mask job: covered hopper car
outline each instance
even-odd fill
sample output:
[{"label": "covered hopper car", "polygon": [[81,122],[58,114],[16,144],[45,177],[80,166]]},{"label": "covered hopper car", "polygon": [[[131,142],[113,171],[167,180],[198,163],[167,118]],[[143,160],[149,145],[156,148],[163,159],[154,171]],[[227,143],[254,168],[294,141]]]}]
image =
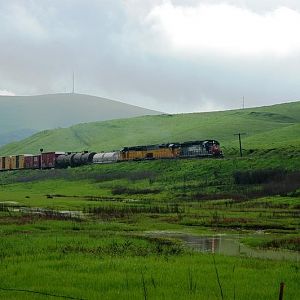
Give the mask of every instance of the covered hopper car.
[{"label": "covered hopper car", "polygon": [[111,163],[120,161],[120,152],[118,151],[114,152],[100,153],[98,153],[93,156],[93,163],[97,164],[106,163]]}]

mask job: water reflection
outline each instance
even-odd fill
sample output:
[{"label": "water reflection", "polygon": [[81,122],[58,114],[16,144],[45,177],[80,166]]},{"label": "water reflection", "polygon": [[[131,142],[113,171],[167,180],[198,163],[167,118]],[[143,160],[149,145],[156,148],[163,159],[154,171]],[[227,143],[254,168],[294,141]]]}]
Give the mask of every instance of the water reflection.
[{"label": "water reflection", "polygon": [[149,232],[148,234],[152,236],[161,237],[166,237],[178,239],[184,242],[184,244],[193,249],[200,252],[207,252],[233,256],[243,256],[279,260],[288,260],[299,261],[300,253],[295,251],[291,251],[279,249],[255,249],[247,246],[241,243],[239,235],[226,235],[204,236],[198,236],[190,234],[182,233],[178,233],[159,231],[161,232]]}]

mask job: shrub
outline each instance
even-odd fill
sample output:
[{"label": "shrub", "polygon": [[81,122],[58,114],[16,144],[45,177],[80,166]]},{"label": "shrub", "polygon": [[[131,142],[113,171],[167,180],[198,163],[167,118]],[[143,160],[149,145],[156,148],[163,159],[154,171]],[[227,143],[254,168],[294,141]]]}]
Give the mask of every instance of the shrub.
[{"label": "shrub", "polygon": [[234,180],[236,184],[258,184],[267,183],[273,181],[279,181],[286,177],[287,173],[287,171],[283,169],[260,169],[262,170],[246,171],[237,171],[233,174]]}]

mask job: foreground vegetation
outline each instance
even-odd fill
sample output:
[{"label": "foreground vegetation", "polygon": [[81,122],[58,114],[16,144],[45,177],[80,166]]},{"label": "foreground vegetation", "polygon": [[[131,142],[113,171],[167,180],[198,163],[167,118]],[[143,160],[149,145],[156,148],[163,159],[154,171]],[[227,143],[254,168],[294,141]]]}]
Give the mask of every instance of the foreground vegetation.
[{"label": "foreground vegetation", "polygon": [[[0,288],[26,290],[27,292],[4,290],[0,290],[0,297],[4,299],[45,299],[45,295],[28,292],[33,291],[82,299],[218,299],[222,299],[221,292],[225,299],[277,299],[279,283],[284,280],[286,287],[286,299],[297,299],[299,292],[299,263],[295,262],[251,259],[243,257],[229,257],[218,255],[214,257],[210,254],[191,253],[176,242],[172,241],[156,239],[150,239],[137,235],[136,231],[129,225],[122,222],[83,222],[44,220],[38,219],[19,219],[18,227],[7,220],[1,231],[2,236],[0,270],[1,284]],[[217,276],[219,275],[220,289]]]},{"label": "foreground vegetation", "polygon": [[241,250],[234,256],[228,256],[218,252],[214,254],[197,252],[180,239],[169,236],[165,233],[183,233],[189,236],[215,236],[221,234],[238,236],[238,241],[253,249],[277,249],[278,254],[300,251],[299,229],[300,197],[300,167],[299,152],[296,150],[288,156],[280,151],[248,152],[244,158],[171,160],[95,165],[65,170],[40,170],[5,172],[0,173],[0,299],[43,299],[56,296],[73,299],[274,299],[278,297],[279,284],[283,281],[286,285],[285,294],[286,299],[298,299],[300,272],[299,259],[276,259],[250,258]]}]

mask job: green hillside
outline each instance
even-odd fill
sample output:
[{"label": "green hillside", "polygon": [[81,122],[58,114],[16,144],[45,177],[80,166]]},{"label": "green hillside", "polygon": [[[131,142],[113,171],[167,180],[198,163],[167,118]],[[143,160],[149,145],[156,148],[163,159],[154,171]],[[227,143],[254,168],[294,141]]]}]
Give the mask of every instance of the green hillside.
[{"label": "green hillside", "polygon": [[243,148],[248,149],[261,149],[284,148],[290,145],[300,149],[300,101],[263,107],[217,112],[148,116],[80,124],[67,128],[43,131],[19,142],[13,143],[0,148],[0,155],[19,153],[36,153],[42,146],[45,150],[68,151],[79,151],[87,149],[92,151],[104,151],[118,149],[124,146],[168,142],[177,142],[190,140],[213,139],[219,140],[225,149],[238,147],[237,138],[234,134],[238,132],[247,133],[243,138]]},{"label": "green hillside", "polygon": [[104,98],[89,95],[70,93],[72,94],[56,94],[29,96],[0,96],[0,146],[12,142],[18,141],[28,137],[34,133],[47,129],[53,129],[59,127],[65,127],[84,122],[100,121],[149,115],[155,115],[161,113],[155,111]]},{"label": "green hillside", "polygon": [[245,147],[250,148],[253,146],[261,145],[261,148],[265,148],[268,146],[269,148],[294,147],[300,148],[300,123],[295,124],[272,130],[263,132],[249,137],[245,139],[244,143],[243,143]]}]

